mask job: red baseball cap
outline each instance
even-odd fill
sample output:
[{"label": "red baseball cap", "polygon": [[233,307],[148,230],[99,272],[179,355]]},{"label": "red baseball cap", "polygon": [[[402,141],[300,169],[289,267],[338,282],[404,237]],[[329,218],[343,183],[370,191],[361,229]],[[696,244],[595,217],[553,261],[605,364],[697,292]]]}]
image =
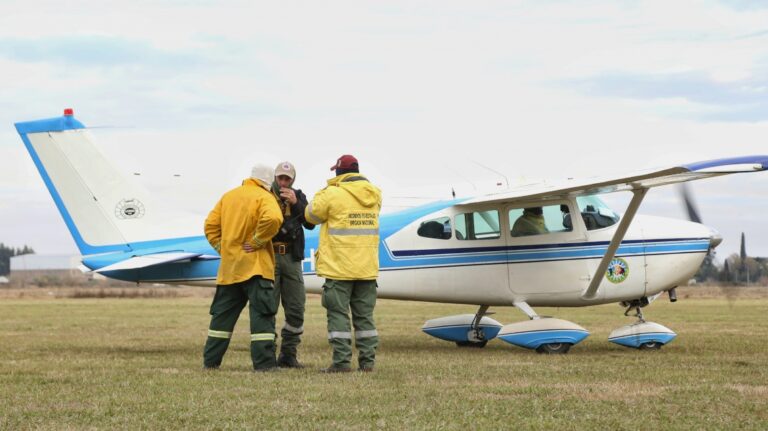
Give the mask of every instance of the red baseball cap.
[{"label": "red baseball cap", "polygon": [[330,170],[343,169],[358,169],[358,161],[354,156],[350,155],[342,155],[337,161],[335,165],[330,168]]}]

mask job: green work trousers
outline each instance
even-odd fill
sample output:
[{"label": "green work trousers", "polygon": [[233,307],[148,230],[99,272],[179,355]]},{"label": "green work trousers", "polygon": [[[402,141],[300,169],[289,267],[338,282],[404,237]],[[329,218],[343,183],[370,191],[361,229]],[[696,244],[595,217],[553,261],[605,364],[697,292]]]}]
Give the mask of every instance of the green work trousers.
[{"label": "green work trousers", "polygon": [[351,367],[352,349],[352,333],[350,325],[349,311],[351,310],[354,330],[355,347],[358,351],[358,363],[360,368],[373,368],[375,361],[375,352],[378,345],[378,336],[373,317],[377,293],[377,285],[376,280],[342,280],[326,279],[323,289],[322,304],[327,311],[328,338],[333,350],[333,367],[346,368]]},{"label": "green work trousers", "polygon": [[241,312],[248,302],[249,309],[251,340],[250,349],[254,369],[263,369],[276,367],[275,346],[275,316],[277,309],[277,303],[275,299],[273,282],[259,276],[255,276],[249,280],[234,284],[217,286],[215,295],[210,310],[212,316],[204,351],[204,367],[219,367],[230,342],[233,330]]},{"label": "green work trousers", "polygon": [[294,261],[289,252],[288,254],[275,254],[276,261],[275,274],[275,287],[276,303],[282,303],[285,317],[285,322],[280,334],[282,339],[280,351],[283,355],[297,357],[297,349],[303,329],[306,295],[302,272],[302,266],[300,261]]}]

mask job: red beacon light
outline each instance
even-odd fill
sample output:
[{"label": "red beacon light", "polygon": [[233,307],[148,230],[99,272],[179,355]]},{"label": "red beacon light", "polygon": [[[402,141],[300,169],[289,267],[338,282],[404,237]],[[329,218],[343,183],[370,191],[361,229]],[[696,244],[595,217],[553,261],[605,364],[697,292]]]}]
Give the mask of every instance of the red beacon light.
[{"label": "red beacon light", "polygon": [[72,108],[66,108],[65,107],[63,116],[70,116],[70,117],[74,115],[74,112]]}]

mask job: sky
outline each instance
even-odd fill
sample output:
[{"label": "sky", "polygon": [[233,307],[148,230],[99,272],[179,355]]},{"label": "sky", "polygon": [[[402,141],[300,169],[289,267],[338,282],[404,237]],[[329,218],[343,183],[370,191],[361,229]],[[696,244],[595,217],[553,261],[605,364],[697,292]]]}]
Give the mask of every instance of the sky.
[{"label": "sky", "polygon": [[[122,173],[131,176],[161,201],[202,220],[221,194],[249,175],[251,164],[291,160],[298,168],[297,186],[311,197],[331,175],[329,168],[341,154],[354,154],[360,160],[361,171],[384,191],[384,211],[394,211],[438,199],[495,192],[519,182],[627,173],[648,168],[733,156],[768,153],[768,3],[744,0],[608,1],[284,1],[4,1],[0,3],[0,168],[0,242],[13,246],[28,245],[43,254],[77,254],[77,249],[12,124],[16,122],[59,116],[64,108],[74,108],[76,118],[91,128],[99,146]],[[723,233],[719,259],[738,251],[740,234],[745,231],[749,255],[768,256],[768,173],[709,179],[691,184],[704,223]],[[675,187],[652,189],[638,212],[680,218],[686,215]],[[605,195],[617,212],[623,212],[628,196]]]}]

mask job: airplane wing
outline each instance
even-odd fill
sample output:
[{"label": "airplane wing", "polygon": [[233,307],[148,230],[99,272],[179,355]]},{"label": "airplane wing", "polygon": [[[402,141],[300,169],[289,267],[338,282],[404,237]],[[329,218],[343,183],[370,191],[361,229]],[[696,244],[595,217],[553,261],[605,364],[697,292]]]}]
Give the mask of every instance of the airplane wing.
[{"label": "airplane wing", "polygon": [[100,273],[112,271],[138,269],[195,258],[209,259],[218,257],[190,252],[169,252],[165,253],[160,253],[137,256],[103,267],[94,272]]},{"label": "airplane wing", "polygon": [[612,177],[598,177],[582,180],[570,180],[559,183],[543,183],[517,187],[507,191],[483,196],[467,200],[456,205],[461,206],[480,203],[487,203],[517,200],[541,200],[566,196],[581,196],[649,188],[676,183],[684,182],[730,174],[763,171],[768,170],[768,155],[757,155],[706,161],[671,167],[641,171],[626,176]]}]

